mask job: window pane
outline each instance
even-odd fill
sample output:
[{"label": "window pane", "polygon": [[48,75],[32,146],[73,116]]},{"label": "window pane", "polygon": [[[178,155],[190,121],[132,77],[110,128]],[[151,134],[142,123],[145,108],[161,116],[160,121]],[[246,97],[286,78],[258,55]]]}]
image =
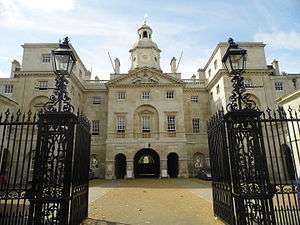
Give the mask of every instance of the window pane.
[{"label": "window pane", "polygon": [[198,118],[194,118],[192,119],[193,133],[199,133],[200,131],[200,119]]},{"label": "window pane", "polygon": [[150,116],[143,116],[142,119],[142,132],[150,132]]},{"label": "window pane", "polygon": [[126,99],[126,92],[118,92],[118,99]]},{"label": "window pane", "polygon": [[145,100],[150,99],[150,92],[143,92],[142,95],[142,99],[147,99]]},{"label": "window pane", "polygon": [[92,120],[92,134],[94,135],[99,134],[100,130],[100,127],[99,120]]},{"label": "window pane", "polygon": [[168,116],[167,119],[167,127],[168,131],[175,131],[176,129],[176,127],[175,116]]},{"label": "window pane", "polygon": [[102,99],[101,96],[94,96],[93,99],[93,104],[101,104]]},{"label": "window pane", "polygon": [[51,55],[49,54],[42,54],[42,62],[45,63],[50,63]]},{"label": "window pane", "polygon": [[13,85],[11,84],[6,84],[4,89],[4,93],[12,93],[13,91]]},{"label": "window pane", "polygon": [[40,90],[44,90],[48,88],[48,81],[39,81],[39,88]]},{"label": "window pane", "polygon": [[191,101],[197,103],[198,101],[198,96],[191,96]]},{"label": "window pane", "polygon": [[174,91],[167,91],[166,94],[166,98],[169,99],[173,99],[174,97]]},{"label": "window pane", "polygon": [[275,82],[275,90],[283,90],[283,83],[281,82]]},{"label": "window pane", "polygon": [[125,118],[123,117],[117,117],[117,132],[125,132]]}]

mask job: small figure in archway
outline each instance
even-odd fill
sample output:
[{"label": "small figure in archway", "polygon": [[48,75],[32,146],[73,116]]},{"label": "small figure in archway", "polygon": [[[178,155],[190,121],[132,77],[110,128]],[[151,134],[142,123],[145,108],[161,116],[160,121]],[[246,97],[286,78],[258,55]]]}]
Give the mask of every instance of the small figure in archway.
[{"label": "small figure in archway", "polygon": [[127,165],[126,160],[126,156],[124,154],[120,153],[115,156],[115,175],[116,179],[124,179],[124,178],[126,175]]},{"label": "small figure in archway", "polygon": [[171,179],[172,178],[177,178],[178,176],[179,170],[178,159],[178,155],[175,153],[170,153],[167,157],[167,165],[168,173]]}]

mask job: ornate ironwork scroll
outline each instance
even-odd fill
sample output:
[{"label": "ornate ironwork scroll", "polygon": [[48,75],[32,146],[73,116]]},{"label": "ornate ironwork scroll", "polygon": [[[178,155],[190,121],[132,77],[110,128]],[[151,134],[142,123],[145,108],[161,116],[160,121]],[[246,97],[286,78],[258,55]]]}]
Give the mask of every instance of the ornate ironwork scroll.
[{"label": "ornate ironwork scroll", "polygon": [[[286,112],[281,108],[274,110],[267,109],[265,113],[253,110],[243,110],[230,112],[220,117],[220,112],[216,115],[212,117],[208,124],[208,132],[210,153],[213,181],[212,185],[213,191],[213,203],[215,215],[219,217],[231,225],[251,225],[255,224],[266,225],[296,225],[300,224],[300,202],[299,183],[300,177],[297,165],[300,165],[300,146],[299,142],[300,126],[300,119],[297,112],[289,108]],[[230,202],[233,202],[234,206],[231,211],[229,210]],[[224,179],[224,169],[230,176]],[[222,128],[222,132],[218,131]]]},{"label": "ornate ironwork scroll", "polygon": [[56,73],[54,93],[50,96],[50,100],[45,104],[44,109],[47,113],[47,111],[52,112],[73,112],[74,108],[71,104],[71,99],[68,95],[67,86],[69,82],[68,81],[65,76],[65,74]]},{"label": "ornate ironwork scroll", "polygon": [[231,79],[233,89],[230,97],[229,98],[229,103],[227,106],[227,110],[230,112],[240,110],[256,110],[257,108],[255,101],[251,100],[247,94],[246,93],[245,94],[246,90],[244,82],[244,77],[240,74],[235,74]]}]

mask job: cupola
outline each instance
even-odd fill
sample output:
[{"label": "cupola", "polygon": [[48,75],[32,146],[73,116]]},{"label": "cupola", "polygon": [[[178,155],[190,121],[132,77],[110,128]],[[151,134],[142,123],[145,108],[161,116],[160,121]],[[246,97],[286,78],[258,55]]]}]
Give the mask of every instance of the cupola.
[{"label": "cupola", "polygon": [[131,69],[146,67],[158,69],[160,70],[160,54],[161,50],[158,47],[156,43],[152,41],[152,30],[150,26],[148,25],[146,20],[145,20],[143,25],[138,29],[138,41],[134,44],[132,48],[129,52],[131,53]]}]

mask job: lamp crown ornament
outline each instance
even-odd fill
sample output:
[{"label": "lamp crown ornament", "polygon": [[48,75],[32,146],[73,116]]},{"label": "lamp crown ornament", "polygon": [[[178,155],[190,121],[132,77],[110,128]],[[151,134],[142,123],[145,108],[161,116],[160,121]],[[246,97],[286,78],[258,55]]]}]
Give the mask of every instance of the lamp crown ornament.
[{"label": "lamp crown ornament", "polygon": [[71,99],[68,95],[67,86],[69,82],[66,77],[71,75],[74,66],[76,62],[76,58],[69,44],[70,41],[68,37],[64,37],[63,42],[59,41],[59,48],[52,50],[52,62],[53,70],[56,76],[55,81],[55,87],[53,93],[50,97],[50,100],[45,104],[44,109],[47,112],[70,112],[74,111],[74,107],[71,104]]},{"label": "lamp crown ornament", "polygon": [[228,46],[226,51],[222,59],[222,62],[228,73],[231,78],[232,86],[233,88],[232,93],[229,99],[229,103],[227,106],[227,110],[233,112],[231,111],[252,110],[256,110],[257,108],[255,102],[249,98],[249,94],[245,93],[246,91],[244,82],[244,78],[242,75],[246,68],[246,60],[247,50],[240,48],[238,44],[234,42],[234,38],[228,38]]}]

